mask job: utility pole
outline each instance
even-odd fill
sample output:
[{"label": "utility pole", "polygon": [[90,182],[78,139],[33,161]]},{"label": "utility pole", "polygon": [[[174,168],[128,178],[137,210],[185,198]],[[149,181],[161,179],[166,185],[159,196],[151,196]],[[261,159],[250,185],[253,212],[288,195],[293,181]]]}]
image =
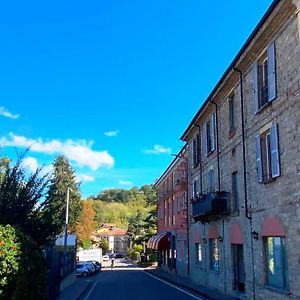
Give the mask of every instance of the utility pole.
[{"label": "utility pole", "polygon": [[68,187],[67,190],[66,207],[65,221],[64,232],[64,247],[68,246],[67,245],[67,238],[68,234],[67,229],[68,231],[68,225],[69,209],[70,192],[71,190],[72,192],[72,189]]}]

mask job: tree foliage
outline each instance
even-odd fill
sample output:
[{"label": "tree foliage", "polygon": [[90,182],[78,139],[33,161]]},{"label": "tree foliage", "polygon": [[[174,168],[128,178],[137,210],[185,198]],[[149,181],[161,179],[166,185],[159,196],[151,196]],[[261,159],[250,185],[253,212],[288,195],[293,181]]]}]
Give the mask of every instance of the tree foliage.
[{"label": "tree foliage", "polygon": [[47,206],[45,214],[50,223],[51,223],[55,226],[55,230],[57,234],[61,233],[64,229],[64,225],[66,212],[67,191],[70,187],[69,208],[69,231],[74,232],[77,223],[79,219],[82,207],[80,191],[79,186],[76,182],[75,173],[68,160],[63,156],[58,156],[55,160],[53,165],[54,173],[50,185],[46,199]]},{"label": "tree foliage", "polygon": [[4,226],[0,224],[0,299],[13,299],[17,300],[26,299],[30,300],[41,299],[41,300],[46,298],[46,293],[47,271],[43,256],[39,246],[28,236],[23,234],[20,230],[9,225]]},{"label": "tree foliage", "polygon": [[100,247],[102,250],[102,252],[103,254],[108,253],[109,249],[109,241],[108,243],[107,239],[103,238],[104,239],[101,239],[100,243]]},{"label": "tree foliage", "polygon": [[88,241],[89,241],[92,235],[95,228],[95,221],[94,223],[95,212],[93,206],[93,202],[89,200],[85,201],[82,201],[82,209],[78,224],[76,226],[76,233],[78,241],[80,246],[82,246]]},{"label": "tree foliage", "polygon": [[0,197],[0,224],[6,225],[7,224],[17,226],[22,229],[22,231],[32,237],[34,241],[43,246],[53,234],[51,223],[48,223],[44,216],[44,205],[41,200],[44,194],[49,181],[48,177],[45,175],[41,175],[41,169],[36,170],[34,174],[27,175],[21,165],[22,161],[22,157],[18,159],[15,165],[11,166],[10,162],[6,160],[1,164]]}]

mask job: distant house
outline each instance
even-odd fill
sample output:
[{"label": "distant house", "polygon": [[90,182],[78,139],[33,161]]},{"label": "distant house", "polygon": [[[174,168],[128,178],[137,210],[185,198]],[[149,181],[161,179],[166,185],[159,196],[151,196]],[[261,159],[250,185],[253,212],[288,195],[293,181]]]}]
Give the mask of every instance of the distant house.
[{"label": "distant house", "polygon": [[100,242],[102,238],[108,241],[109,245],[109,251],[112,253],[119,253],[123,255],[127,255],[129,242],[129,238],[127,234],[127,230],[121,229],[116,227],[116,224],[102,224],[100,228],[96,232],[93,240],[96,242]]}]

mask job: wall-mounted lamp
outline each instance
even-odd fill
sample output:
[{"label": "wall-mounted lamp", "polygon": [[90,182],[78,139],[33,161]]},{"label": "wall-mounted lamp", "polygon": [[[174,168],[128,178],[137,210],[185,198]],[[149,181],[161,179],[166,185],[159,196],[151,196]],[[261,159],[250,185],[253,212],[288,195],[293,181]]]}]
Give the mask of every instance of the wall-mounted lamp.
[{"label": "wall-mounted lamp", "polygon": [[206,244],[207,244],[207,239],[205,238],[203,238],[203,243]]},{"label": "wall-mounted lamp", "polygon": [[221,236],[218,237],[219,242],[223,242],[223,237]]},{"label": "wall-mounted lamp", "polygon": [[251,234],[253,239],[258,240],[259,237],[258,232],[254,231],[253,230]]}]

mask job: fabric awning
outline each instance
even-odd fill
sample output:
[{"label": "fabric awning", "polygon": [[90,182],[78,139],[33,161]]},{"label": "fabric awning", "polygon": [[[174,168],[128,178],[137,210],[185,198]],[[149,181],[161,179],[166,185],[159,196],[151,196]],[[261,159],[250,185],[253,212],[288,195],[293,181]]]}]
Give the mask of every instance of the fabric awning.
[{"label": "fabric awning", "polygon": [[153,236],[148,240],[147,247],[154,250],[166,250],[170,249],[171,240],[172,234],[169,232],[162,232],[164,233],[159,233]]}]

